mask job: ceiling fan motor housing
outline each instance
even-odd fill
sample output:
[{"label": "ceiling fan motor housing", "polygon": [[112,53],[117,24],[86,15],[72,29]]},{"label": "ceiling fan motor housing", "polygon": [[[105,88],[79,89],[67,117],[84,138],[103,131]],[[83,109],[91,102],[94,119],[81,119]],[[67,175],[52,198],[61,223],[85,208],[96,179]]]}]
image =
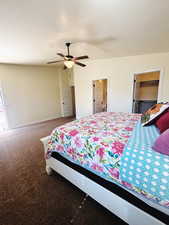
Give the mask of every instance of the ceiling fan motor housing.
[{"label": "ceiling fan motor housing", "polygon": [[66,60],[70,60],[74,58],[72,55],[66,55],[66,58],[69,58]]},{"label": "ceiling fan motor housing", "polygon": [[71,42],[67,42],[65,43],[68,48],[71,44]]}]

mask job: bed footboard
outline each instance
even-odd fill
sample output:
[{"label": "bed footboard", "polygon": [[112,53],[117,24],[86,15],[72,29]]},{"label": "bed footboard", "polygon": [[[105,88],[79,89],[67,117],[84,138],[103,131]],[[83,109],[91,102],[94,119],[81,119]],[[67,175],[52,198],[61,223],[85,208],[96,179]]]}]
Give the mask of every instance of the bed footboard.
[{"label": "bed footboard", "polygon": [[[48,137],[41,138],[40,140],[43,144],[44,148],[44,152],[46,155],[47,151],[47,146],[50,136],[46,136]],[[48,175],[52,175],[53,171],[53,170],[50,165],[50,160],[46,160],[46,172]]]}]

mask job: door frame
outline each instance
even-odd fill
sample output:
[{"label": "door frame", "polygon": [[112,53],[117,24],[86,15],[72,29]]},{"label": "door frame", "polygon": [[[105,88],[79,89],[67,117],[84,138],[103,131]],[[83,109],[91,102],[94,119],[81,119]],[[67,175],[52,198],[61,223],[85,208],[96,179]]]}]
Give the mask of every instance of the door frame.
[{"label": "door frame", "polygon": [[132,95],[131,108],[131,112],[133,112],[133,105],[134,89],[134,85],[135,75],[138,75],[146,73],[157,72],[159,71],[160,73],[159,80],[158,93],[157,102],[161,101],[163,99],[161,99],[163,95],[162,89],[163,91],[162,85],[163,85],[164,69],[162,68],[156,68],[158,69],[147,70],[140,72],[134,72],[132,75]]},{"label": "door frame", "polygon": [[71,95],[72,99],[72,112],[74,117],[76,117],[76,105],[75,92],[75,85],[71,85],[70,87],[71,89],[71,93],[72,97]]}]

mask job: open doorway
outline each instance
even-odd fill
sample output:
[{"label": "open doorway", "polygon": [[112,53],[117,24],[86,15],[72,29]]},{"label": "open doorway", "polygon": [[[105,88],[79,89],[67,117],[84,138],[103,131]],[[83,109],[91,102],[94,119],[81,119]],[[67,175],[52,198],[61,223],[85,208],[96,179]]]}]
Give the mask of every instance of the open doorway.
[{"label": "open doorway", "polygon": [[59,76],[59,81],[60,93],[61,111],[62,118],[63,117],[67,117],[74,116],[75,118],[75,110],[76,112],[75,105],[75,89],[73,83],[72,71],[68,70],[64,70],[63,72],[62,70]]},{"label": "open doorway", "polygon": [[1,133],[7,130],[8,128],[7,120],[6,115],[5,105],[3,91],[1,87],[0,88],[0,133]]},{"label": "open doorway", "polygon": [[149,72],[137,74],[134,75],[134,79],[133,98],[133,113],[143,113],[147,110],[152,106],[157,103],[158,96],[159,90],[160,72],[161,71],[155,71],[153,72]]},{"label": "open doorway", "polygon": [[107,110],[107,79],[103,79],[101,80],[97,80],[93,81],[93,113],[106,112]]}]

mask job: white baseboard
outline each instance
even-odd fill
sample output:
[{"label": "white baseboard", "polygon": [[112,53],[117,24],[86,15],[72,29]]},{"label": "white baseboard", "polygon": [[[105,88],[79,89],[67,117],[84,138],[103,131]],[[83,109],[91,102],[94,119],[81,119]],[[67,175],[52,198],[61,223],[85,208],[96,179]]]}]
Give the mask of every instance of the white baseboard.
[{"label": "white baseboard", "polygon": [[47,118],[43,120],[37,120],[32,122],[19,125],[18,125],[14,127],[9,128],[8,130],[14,130],[12,129],[22,128],[28,126],[34,125],[40,123],[45,122],[56,119],[62,118],[61,115],[58,115],[58,116]]}]

